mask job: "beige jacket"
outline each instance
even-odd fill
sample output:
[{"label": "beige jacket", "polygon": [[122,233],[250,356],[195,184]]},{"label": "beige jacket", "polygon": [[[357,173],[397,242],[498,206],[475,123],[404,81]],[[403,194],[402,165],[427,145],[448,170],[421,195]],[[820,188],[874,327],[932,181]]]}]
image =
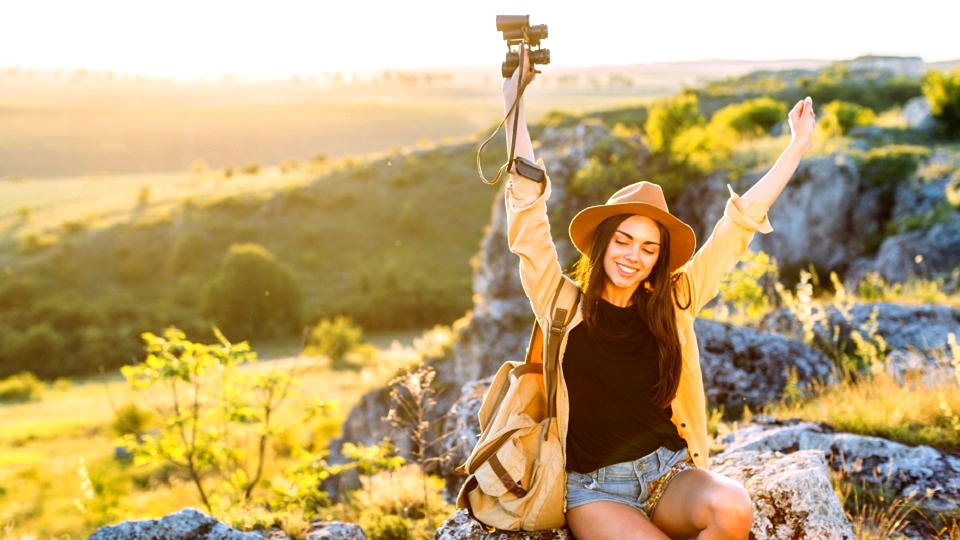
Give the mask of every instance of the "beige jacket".
[{"label": "beige jacket", "polygon": [[[716,225],[710,237],[683,268],[690,278],[692,301],[688,309],[678,311],[677,323],[682,352],[683,367],[677,395],[672,404],[673,420],[697,467],[708,469],[708,442],[704,386],[699,360],[699,351],[693,324],[697,313],[716,295],[719,282],[739,261],[756,232],[766,233],[773,230],[766,218],[766,208],[751,200],[740,197],[731,191],[723,216]],[[505,200],[508,222],[508,241],[510,250],[520,257],[520,274],[523,287],[544,333],[548,333],[551,300],[562,273],[549,225],[546,204],[552,190],[549,178],[542,184],[517,176],[512,176],[505,187]],[[569,411],[569,400],[562,368],[557,393],[557,411],[561,438],[565,453]],[[582,309],[575,314],[561,342],[561,365],[569,330],[582,321]]]}]

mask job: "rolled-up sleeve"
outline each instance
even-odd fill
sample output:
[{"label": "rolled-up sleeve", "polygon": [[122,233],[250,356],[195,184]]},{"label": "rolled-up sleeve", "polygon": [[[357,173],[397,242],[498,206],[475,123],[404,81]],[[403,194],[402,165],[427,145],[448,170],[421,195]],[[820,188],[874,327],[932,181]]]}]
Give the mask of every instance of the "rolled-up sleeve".
[{"label": "rolled-up sleeve", "polygon": [[773,228],[767,217],[767,208],[765,208],[756,201],[750,198],[739,196],[729,184],[727,187],[730,195],[723,214],[733,222],[742,227],[749,230],[766,234],[772,232]]}]

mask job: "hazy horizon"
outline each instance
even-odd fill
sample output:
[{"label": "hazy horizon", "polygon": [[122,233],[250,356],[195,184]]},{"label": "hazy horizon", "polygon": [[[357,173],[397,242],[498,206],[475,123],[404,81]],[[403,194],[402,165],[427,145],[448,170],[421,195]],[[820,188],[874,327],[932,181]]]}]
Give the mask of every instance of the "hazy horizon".
[{"label": "hazy horizon", "polygon": [[200,3],[171,0],[149,11],[142,5],[110,0],[76,3],[60,0],[0,4],[0,17],[9,23],[0,38],[0,68],[109,72],[180,80],[215,79],[225,75],[264,80],[338,72],[441,69],[446,70],[499,65],[506,48],[495,26],[495,14],[529,14],[531,24],[547,24],[550,33],[542,45],[551,50],[551,66],[563,68],[713,61],[842,60],[865,56],[916,56],[929,63],[960,60],[960,41],[951,38],[960,7],[932,0],[916,0],[906,9],[874,9],[826,0],[811,0],[799,8],[787,4],[742,0],[720,4],[703,0],[675,3],[621,5],[611,0],[594,1],[587,10],[582,4],[492,1],[481,5],[458,5],[454,13],[440,0],[419,0],[405,3],[373,2],[328,5],[282,0],[269,4],[240,4],[212,0]]}]

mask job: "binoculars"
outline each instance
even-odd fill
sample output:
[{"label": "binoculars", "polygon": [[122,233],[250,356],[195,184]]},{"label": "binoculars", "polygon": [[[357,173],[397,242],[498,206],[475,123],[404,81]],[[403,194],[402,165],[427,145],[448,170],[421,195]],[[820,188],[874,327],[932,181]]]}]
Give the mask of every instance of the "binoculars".
[{"label": "binoculars", "polygon": [[[501,32],[508,48],[505,60],[502,64],[502,74],[503,78],[509,78],[520,63],[520,52],[509,50],[513,45],[517,45],[530,47],[529,55],[532,64],[550,64],[550,50],[540,48],[540,42],[548,36],[547,26],[543,24],[530,27],[528,15],[497,15],[496,20],[497,30]],[[531,49],[536,46],[536,50]]]}]

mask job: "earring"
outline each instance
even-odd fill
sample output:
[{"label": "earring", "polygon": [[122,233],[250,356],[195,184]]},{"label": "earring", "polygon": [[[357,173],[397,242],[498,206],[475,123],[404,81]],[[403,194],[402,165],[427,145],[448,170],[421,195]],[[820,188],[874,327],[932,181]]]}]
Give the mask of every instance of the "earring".
[{"label": "earring", "polygon": [[643,283],[643,287],[644,291],[648,293],[652,293],[654,289],[653,288],[650,283],[649,280],[644,280]]}]

